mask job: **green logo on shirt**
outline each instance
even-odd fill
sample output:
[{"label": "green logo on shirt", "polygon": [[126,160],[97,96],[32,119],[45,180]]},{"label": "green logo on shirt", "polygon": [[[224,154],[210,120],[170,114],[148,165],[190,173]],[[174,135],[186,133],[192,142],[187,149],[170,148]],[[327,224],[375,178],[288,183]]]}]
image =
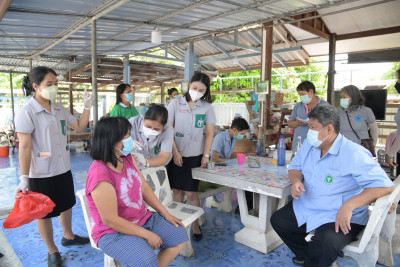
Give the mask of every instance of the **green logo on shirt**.
[{"label": "green logo on shirt", "polygon": [[161,144],[159,144],[154,147],[154,152],[156,155],[159,154],[161,146]]},{"label": "green logo on shirt", "polygon": [[175,136],[176,134],[176,137],[184,137],[184,134],[182,133],[176,132]]},{"label": "green logo on shirt", "polygon": [[205,118],[205,114],[196,114],[195,121],[195,128],[203,128],[204,126]]},{"label": "green logo on shirt", "polygon": [[334,180],[334,179],[331,175],[327,175],[325,178],[325,183],[328,184],[332,184]]},{"label": "green logo on shirt", "polygon": [[62,134],[65,136],[66,136],[66,125],[65,120],[60,120]]}]

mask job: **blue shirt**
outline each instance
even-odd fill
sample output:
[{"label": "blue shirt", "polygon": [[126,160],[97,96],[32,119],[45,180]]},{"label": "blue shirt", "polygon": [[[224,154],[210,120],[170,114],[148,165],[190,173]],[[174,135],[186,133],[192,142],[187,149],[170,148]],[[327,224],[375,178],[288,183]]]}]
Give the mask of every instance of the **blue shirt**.
[{"label": "blue shirt", "polygon": [[214,150],[219,153],[219,157],[223,158],[224,159],[230,159],[230,158],[232,154],[237,140],[233,138],[231,143],[231,139],[229,134],[229,130],[225,130],[225,131],[218,134],[214,137],[214,139],[211,150],[211,154],[212,156]]},{"label": "blue shirt", "polygon": [[[305,104],[302,102],[298,102],[295,106],[289,118],[289,120],[291,120],[296,121],[298,117],[299,118],[306,119],[307,117],[307,110]],[[308,131],[308,125],[304,125],[306,126],[299,126],[295,128],[295,130],[293,139],[292,150],[294,153],[297,144],[298,136],[301,136],[303,142],[306,139]],[[314,108],[321,104],[322,105],[330,105],[327,101],[320,99],[322,98],[317,97],[317,103]],[[309,113],[311,110],[308,111]]]},{"label": "blue shirt", "polygon": [[[327,153],[321,158],[321,149],[311,146],[306,139],[289,166],[289,170],[295,169],[301,171],[304,177],[303,183],[305,191],[297,200],[293,199],[293,207],[299,227],[306,223],[307,233],[324,224],[335,222],[337,213],[341,206],[348,200],[361,193],[365,188],[382,187],[391,187],[393,184],[384,171],[374,160],[365,148],[347,139],[340,133]],[[353,210],[351,222],[362,225],[366,225],[368,218],[368,205]]]}]

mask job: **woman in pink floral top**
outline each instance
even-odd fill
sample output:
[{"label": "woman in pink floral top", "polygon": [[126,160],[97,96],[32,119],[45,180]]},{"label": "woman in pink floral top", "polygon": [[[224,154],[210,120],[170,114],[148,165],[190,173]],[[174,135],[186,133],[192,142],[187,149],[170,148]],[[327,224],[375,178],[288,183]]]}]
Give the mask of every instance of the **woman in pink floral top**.
[{"label": "woman in pink floral top", "polygon": [[[184,247],[188,238],[182,223],[168,212],[157,198],[145,180],[130,153],[132,149],[132,140],[130,136],[131,125],[128,120],[122,117],[114,117],[101,119],[96,126],[92,143],[91,156],[94,160],[89,170],[86,186],[86,195],[94,224],[91,235],[94,240],[102,251],[120,262],[129,266],[167,266],[178,254]],[[144,201],[158,212],[153,213],[147,209]],[[153,250],[160,248],[160,252],[156,255]]]}]

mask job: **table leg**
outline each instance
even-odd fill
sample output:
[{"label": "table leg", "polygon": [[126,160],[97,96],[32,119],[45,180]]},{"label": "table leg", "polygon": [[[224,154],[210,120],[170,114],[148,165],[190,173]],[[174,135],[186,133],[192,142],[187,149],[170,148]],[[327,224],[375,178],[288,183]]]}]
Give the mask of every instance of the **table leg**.
[{"label": "table leg", "polygon": [[283,243],[282,241],[272,228],[270,222],[270,218],[273,212],[277,210],[278,207],[282,207],[286,201],[285,199],[279,199],[265,195],[260,194],[258,203],[259,209],[259,217],[252,216],[248,214],[248,209],[244,190],[237,189],[241,221],[245,227],[235,234],[234,238],[236,242],[243,244],[264,253],[268,253]]}]

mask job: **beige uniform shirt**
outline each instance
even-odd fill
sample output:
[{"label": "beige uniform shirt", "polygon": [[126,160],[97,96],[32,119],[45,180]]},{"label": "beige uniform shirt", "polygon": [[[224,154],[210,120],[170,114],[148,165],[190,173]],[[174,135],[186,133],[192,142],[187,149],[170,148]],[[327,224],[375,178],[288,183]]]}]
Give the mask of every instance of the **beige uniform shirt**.
[{"label": "beige uniform shirt", "polygon": [[[32,142],[32,154],[29,175],[30,178],[43,178],[52,177],[67,172],[70,168],[70,153],[67,146],[67,126],[75,122],[76,118],[66,109],[60,103],[51,103],[51,112],[49,112],[43,107],[32,97],[19,111],[16,117],[16,132],[31,134]],[[50,157],[40,157],[39,152],[50,152]]]}]

